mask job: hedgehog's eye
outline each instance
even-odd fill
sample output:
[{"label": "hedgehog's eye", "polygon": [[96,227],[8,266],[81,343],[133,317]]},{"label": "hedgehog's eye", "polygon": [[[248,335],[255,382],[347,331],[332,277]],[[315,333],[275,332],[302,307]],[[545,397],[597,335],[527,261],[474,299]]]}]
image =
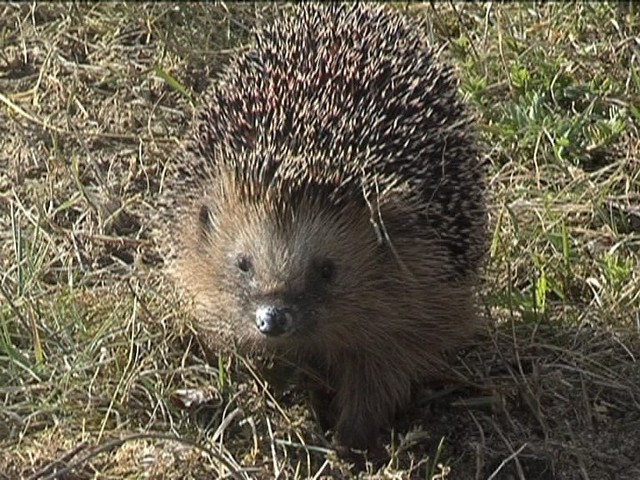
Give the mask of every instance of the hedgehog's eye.
[{"label": "hedgehog's eye", "polygon": [[249,273],[252,269],[252,264],[250,260],[244,255],[239,255],[236,260],[237,265],[240,270],[244,273]]},{"label": "hedgehog's eye", "polygon": [[333,279],[335,272],[335,267],[334,262],[326,258],[320,265],[320,274],[322,279],[326,281],[330,281]]},{"label": "hedgehog's eye", "polygon": [[202,205],[199,210],[198,217],[199,223],[203,230],[209,231],[211,227],[211,218],[209,209],[206,205]]}]

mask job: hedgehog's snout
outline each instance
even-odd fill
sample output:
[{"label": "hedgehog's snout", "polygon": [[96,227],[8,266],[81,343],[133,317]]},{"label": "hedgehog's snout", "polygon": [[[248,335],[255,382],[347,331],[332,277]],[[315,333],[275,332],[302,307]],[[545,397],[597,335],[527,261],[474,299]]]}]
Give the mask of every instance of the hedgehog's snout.
[{"label": "hedgehog's snout", "polygon": [[293,315],[291,309],[270,305],[264,305],[256,308],[255,318],[257,329],[263,334],[269,336],[280,336],[289,332],[290,332],[293,326]]}]

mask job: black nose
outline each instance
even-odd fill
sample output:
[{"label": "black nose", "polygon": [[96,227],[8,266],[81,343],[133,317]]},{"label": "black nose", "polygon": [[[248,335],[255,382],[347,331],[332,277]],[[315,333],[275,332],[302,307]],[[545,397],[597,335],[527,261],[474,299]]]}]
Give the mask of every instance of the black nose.
[{"label": "black nose", "polygon": [[256,326],[261,333],[270,336],[279,336],[286,332],[290,329],[292,322],[292,316],[289,310],[285,308],[280,308],[272,306],[262,306],[257,308],[256,313]]}]

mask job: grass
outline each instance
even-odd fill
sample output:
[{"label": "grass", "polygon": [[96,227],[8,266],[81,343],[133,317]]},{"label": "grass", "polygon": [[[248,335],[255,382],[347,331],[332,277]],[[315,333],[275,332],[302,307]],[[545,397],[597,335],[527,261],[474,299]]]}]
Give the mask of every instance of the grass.
[{"label": "grass", "polygon": [[[7,4],[0,6],[0,401],[0,478],[295,478],[350,477],[349,467],[334,457],[297,392],[275,393],[245,359],[221,356],[217,365],[207,365],[193,336],[187,311],[161,273],[163,253],[150,228],[166,165],[184,135],[204,91],[228,58],[249,39],[252,25],[270,20],[280,7],[269,4],[98,4]],[[640,358],[640,10],[632,3],[457,4],[435,3],[398,7],[427,20],[427,35],[447,53],[461,80],[460,89],[476,111],[490,163],[492,241],[483,286],[484,311],[491,322],[486,342],[457,356],[452,368],[469,386],[428,395],[407,416],[393,447],[392,459],[375,478],[480,479],[551,479],[640,478]]]}]

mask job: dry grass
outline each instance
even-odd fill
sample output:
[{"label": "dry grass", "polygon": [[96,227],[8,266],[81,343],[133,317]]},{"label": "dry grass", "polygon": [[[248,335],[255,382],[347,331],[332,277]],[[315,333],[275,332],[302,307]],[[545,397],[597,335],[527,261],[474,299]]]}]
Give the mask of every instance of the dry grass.
[{"label": "dry grass", "polygon": [[[217,365],[207,365],[192,337],[186,310],[162,276],[163,253],[150,228],[165,167],[187,129],[201,94],[229,56],[249,38],[249,27],[278,13],[275,5],[135,4],[23,4],[0,5],[0,478],[311,478],[351,476],[347,465],[335,459],[297,392],[283,388],[276,394],[244,359],[222,357]],[[485,142],[490,145],[493,241],[485,272],[484,305],[491,324],[486,340],[453,360],[462,387],[423,394],[399,423],[390,464],[368,477],[450,479],[640,479],[640,172],[640,13],[634,4],[527,4],[483,5],[434,3],[410,7],[412,14],[429,16],[432,41],[446,47],[461,77],[461,89],[477,111]]]}]

